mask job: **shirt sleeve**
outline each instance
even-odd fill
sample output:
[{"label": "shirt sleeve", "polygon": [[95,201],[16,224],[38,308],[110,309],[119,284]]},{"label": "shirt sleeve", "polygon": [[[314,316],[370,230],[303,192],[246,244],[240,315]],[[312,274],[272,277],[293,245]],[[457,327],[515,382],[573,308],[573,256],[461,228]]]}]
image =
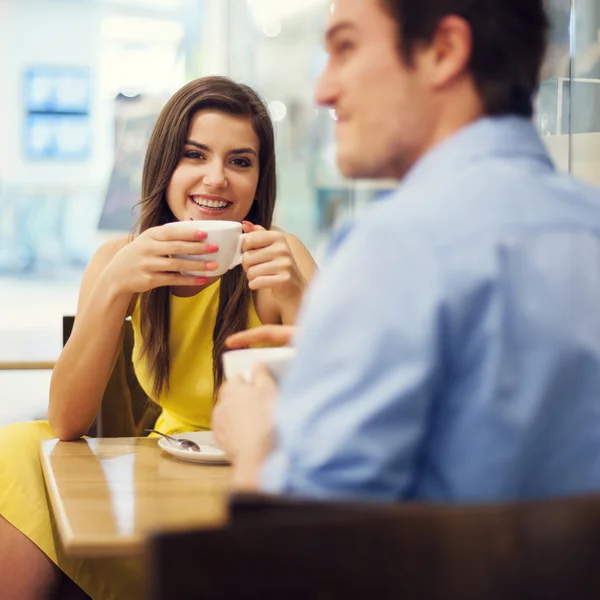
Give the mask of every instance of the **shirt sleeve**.
[{"label": "shirt sleeve", "polygon": [[308,295],[296,342],[298,355],[282,384],[276,410],[276,448],[263,467],[261,484],[264,491],[323,497],[357,497],[379,500],[408,496],[415,476],[428,418],[439,375],[442,295],[438,265],[431,249],[421,240],[399,239],[399,232],[390,226],[366,227],[359,223],[323,271]]}]

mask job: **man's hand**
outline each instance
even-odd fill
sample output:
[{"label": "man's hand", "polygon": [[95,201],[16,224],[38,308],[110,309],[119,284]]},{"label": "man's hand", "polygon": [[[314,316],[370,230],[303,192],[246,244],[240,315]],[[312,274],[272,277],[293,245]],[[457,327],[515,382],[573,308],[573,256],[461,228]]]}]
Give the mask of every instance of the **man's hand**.
[{"label": "man's hand", "polygon": [[263,345],[282,346],[290,343],[296,331],[296,327],[292,325],[266,325],[256,328],[247,330],[234,334],[226,339],[226,344],[229,348],[234,349],[243,348],[255,345]]},{"label": "man's hand", "polygon": [[224,383],[221,388],[218,402],[213,413],[212,426],[217,440],[234,465],[233,486],[239,489],[257,490],[259,486],[259,478],[261,465],[273,448],[273,410],[277,392],[277,387],[267,368],[259,365],[253,370],[252,383],[247,383],[240,377]]}]

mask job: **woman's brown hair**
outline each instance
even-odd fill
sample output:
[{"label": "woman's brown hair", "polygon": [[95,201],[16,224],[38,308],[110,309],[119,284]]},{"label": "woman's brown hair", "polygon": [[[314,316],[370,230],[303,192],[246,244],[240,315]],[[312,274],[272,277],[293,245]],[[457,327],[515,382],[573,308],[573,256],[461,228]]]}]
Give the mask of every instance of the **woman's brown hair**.
[{"label": "woman's brown hair", "polygon": [[[166,191],[173,173],[180,162],[193,116],[200,110],[215,110],[230,115],[249,118],[259,141],[259,178],[254,201],[245,219],[267,229],[271,227],[276,195],[276,169],[273,126],[266,106],[256,92],[249,87],[224,77],[205,77],[190,82],[173,95],[160,113],[151,136],[143,167],[141,213],[138,223],[139,232],[176,220],[167,203]],[[141,333],[143,340],[143,353],[154,376],[153,389],[156,398],[169,387],[170,362],[169,349],[170,305],[171,288],[162,287],[140,294]],[[213,333],[213,372],[215,396],[223,378],[221,357],[225,349],[225,339],[230,335],[246,328],[251,295],[243,268],[238,266],[221,277],[218,313]]]}]

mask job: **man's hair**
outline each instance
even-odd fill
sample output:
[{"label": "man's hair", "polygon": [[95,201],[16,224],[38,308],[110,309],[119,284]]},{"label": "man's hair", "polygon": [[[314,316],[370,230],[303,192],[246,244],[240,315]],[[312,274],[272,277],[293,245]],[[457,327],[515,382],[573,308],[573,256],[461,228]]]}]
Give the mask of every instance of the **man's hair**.
[{"label": "man's hair", "polygon": [[530,117],[533,112],[533,96],[538,86],[540,69],[545,55],[549,23],[543,0],[380,0],[384,8],[397,21],[400,56],[407,64],[411,64],[415,48],[420,44],[431,42],[442,18],[452,15],[461,17],[469,24],[472,34],[472,50],[469,69],[483,101],[485,113],[489,115],[515,114]]}]

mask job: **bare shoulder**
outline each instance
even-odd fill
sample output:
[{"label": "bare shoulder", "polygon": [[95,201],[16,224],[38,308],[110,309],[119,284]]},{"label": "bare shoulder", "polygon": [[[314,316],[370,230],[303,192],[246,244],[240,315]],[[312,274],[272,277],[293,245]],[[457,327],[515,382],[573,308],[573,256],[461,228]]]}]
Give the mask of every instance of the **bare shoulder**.
[{"label": "bare shoulder", "polygon": [[270,231],[275,231],[283,233],[293,252],[295,248],[302,249],[306,252],[308,252],[304,244],[299,237],[286,231],[279,227],[272,226]]},{"label": "bare shoulder", "polygon": [[115,255],[133,239],[132,237],[128,236],[126,237],[117,238],[106,241],[98,247],[90,261],[90,266],[94,263],[104,263],[105,267]]},{"label": "bare shoulder", "polygon": [[305,246],[301,239],[297,236],[288,232],[283,232],[292,250],[294,250],[294,248],[301,249],[308,253],[308,251]]}]

